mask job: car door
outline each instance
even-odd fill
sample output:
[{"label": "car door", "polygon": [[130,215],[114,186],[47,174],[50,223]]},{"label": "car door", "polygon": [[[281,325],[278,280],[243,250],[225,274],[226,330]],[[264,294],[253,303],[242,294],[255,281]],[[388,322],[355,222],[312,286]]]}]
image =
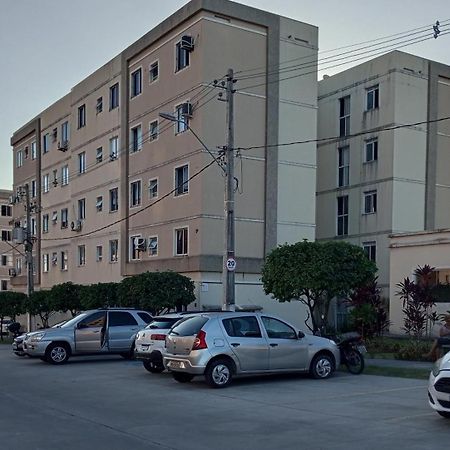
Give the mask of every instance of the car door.
[{"label": "car door", "polygon": [[296,330],[281,320],[266,316],[262,316],[261,319],[267,336],[269,347],[269,370],[292,370],[307,369],[307,357],[308,345],[305,339],[299,339]]},{"label": "car door", "polygon": [[78,323],[75,328],[75,348],[77,353],[93,353],[102,352],[107,350],[105,336],[106,311],[99,311],[89,315],[79,322]]},{"label": "car door", "polygon": [[140,329],[138,323],[131,313],[126,311],[108,311],[107,332],[107,338],[109,346],[109,350],[112,352],[117,352],[128,351],[131,349],[135,335]]},{"label": "car door", "polygon": [[249,315],[230,318],[222,319],[222,323],[227,341],[238,360],[241,371],[263,371],[268,370],[269,364],[269,348],[267,340],[262,334],[257,320],[255,316]]}]

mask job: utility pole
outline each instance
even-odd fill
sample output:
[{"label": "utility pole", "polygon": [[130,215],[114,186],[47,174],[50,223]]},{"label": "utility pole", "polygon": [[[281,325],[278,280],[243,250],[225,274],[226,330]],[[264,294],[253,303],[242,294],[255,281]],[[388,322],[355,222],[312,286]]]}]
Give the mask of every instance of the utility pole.
[{"label": "utility pole", "polygon": [[[31,224],[31,215],[30,192],[29,185],[27,182],[24,187],[25,191],[25,195],[26,223],[26,234],[24,242],[24,246],[26,259],[27,273],[27,296],[29,297],[34,291],[34,268],[32,250],[33,252],[33,246]],[[30,313],[27,313],[27,331],[30,332],[31,330],[31,317]]]},{"label": "utility pole", "polygon": [[234,74],[233,69],[228,69],[227,76],[226,91],[227,113],[227,144],[224,150],[226,168],[224,205],[225,219],[225,231],[222,280],[223,286],[223,301],[222,310],[235,311],[235,270],[236,266],[235,255],[235,211],[234,188],[234,92]]}]

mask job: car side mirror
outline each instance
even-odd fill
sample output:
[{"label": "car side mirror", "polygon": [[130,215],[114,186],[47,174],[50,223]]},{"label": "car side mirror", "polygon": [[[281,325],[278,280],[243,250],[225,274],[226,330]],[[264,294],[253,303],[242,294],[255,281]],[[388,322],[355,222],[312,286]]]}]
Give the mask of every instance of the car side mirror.
[{"label": "car side mirror", "polygon": [[85,323],[81,322],[77,324],[77,329],[83,329],[87,328],[87,325]]},{"label": "car side mirror", "polygon": [[301,339],[305,337],[305,333],[304,333],[301,331],[299,331],[298,334],[298,338]]}]

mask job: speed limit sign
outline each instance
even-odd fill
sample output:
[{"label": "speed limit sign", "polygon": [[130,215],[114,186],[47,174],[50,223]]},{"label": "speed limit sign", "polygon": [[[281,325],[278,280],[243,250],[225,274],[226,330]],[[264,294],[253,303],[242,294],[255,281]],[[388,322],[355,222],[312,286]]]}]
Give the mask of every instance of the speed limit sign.
[{"label": "speed limit sign", "polygon": [[226,262],[227,270],[230,271],[234,271],[236,268],[236,260],[233,258],[228,258]]}]

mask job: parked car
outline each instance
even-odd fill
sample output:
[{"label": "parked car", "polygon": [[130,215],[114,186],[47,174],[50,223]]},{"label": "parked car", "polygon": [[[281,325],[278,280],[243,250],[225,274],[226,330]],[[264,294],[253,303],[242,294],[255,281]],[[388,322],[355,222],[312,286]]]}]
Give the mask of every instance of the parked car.
[{"label": "parked car", "polygon": [[450,352],[436,362],[429,378],[428,395],[429,403],[432,409],[445,418],[450,419]]},{"label": "parked car", "polygon": [[135,343],[135,355],[136,359],[142,360],[144,368],[152,373],[161,373],[164,369],[162,353],[165,347],[165,342],[166,336],[172,326],[186,315],[182,313],[173,313],[160,316],[154,317],[150,323],[142,330],[136,334]]},{"label": "parked car", "polygon": [[210,386],[220,388],[228,386],[235,375],[293,372],[309,372],[314,378],[327,379],[340,364],[340,352],[334,341],[324,338],[306,334],[279,318],[271,315],[260,313],[228,312],[229,313],[207,313],[188,317],[177,323],[169,332],[166,339],[166,350],[163,356],[165,365],[172,373],[174,379],[179,382],[188,382],[198,375],[203,375]]},{"label": "parked car", "polygon": [[47,362],[54,364],[61,364],[66,363],[70,356],[82,355],[119,354],[126,358],[132,357],[134,353],[134,339],[137,332],[142,329],[151,321],[151,317],[147,312],[130,309],[115,308],[107,309],[92,310],[81,313],[58,328],[51,328],[28,333],[23,343],[23,349],[26,354],[32,357],[38,357]]},{"label": "parked car", "polygon": [[8,335],[9,333],[9,331],[8,326],[12,324],[14,321],[10,319],[4,319],[2,322],[0,332],[3,335]]}]

